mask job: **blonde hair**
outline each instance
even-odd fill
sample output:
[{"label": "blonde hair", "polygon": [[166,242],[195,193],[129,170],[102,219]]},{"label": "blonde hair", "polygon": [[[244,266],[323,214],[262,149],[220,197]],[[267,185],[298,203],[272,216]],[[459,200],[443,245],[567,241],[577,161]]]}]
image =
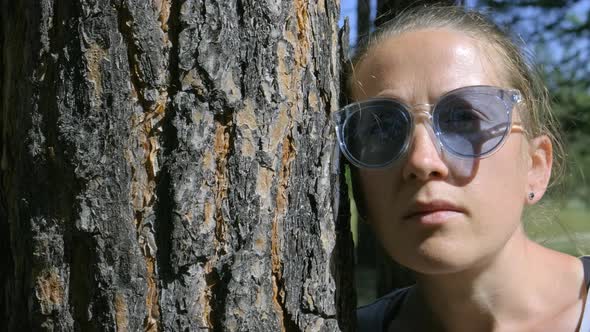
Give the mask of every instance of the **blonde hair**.
[{"label": "blonde hair", "polygon": [[526,111],[520,114],[529,139],[543,135],[548,136],[553,144],[553,168],[550,186],[559,183],[565,173],[565,151],[561,138],[559,124],[552,110],[547,89],[540,74],[517,44],[501,29],[487,17],[481,13],[456,6],[425,6],[407,10],[379,27],[370,35],[360,42],[347,70],[347,93],[350,97],[355,83],[354,74],[354,68],[358,66],[372,49],[376,45],[387,39],[405,32],[426,29],[450,29],[475,38],[492,49],[502,62],[505,79],[510,88],[518,89],[521,93]]}]

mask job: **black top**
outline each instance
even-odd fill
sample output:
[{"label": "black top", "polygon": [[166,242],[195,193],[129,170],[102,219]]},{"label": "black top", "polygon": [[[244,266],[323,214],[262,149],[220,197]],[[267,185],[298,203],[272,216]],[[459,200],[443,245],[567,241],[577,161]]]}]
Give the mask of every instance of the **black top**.
[{"label": "black top", "polygon": [[[399,312],[410,290],[413,286],[396,290],[378,299],[372,303],[358,308],[356,312],[357,318],[357,331],[364,332],[369,332],[386,331],[388,323],[392,321]],[[590,287],[590,256],[584,256],[580,258],[583,264],[585,281],[587,288]]]}]

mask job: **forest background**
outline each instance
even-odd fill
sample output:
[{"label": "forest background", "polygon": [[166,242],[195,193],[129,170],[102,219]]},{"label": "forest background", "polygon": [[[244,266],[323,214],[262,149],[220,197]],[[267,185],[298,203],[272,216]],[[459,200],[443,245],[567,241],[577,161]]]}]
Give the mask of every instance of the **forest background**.
[{"label": "forest background", "polygon": [[[547,246],[576,256],[590,253],[590,186],[588,178],[590,174],[590,0],[566,1],[523,0],[519,1],[470,0],[457,2],[464,6],[488,13],[501,27],[505,27],[513,33],[513,39],[520,43],[532,64],[540,71],[547,83],[555,112],[561,125],[567,152],[567,164],[566,173],[553,187],[540,205],[526,212],[525,225],[530,236]],[[365,225],[357,219],[353,210],[352,227],[357,254],[356,279],[359,305],[369,302],[388,290],[390,276],[383,278],[384,270],[390,270],[391,262],[383,264],[384,256],[380,249],[372,246],[376,242]],[[347,18],[350,25],[350,42],[352,51],[357,42],[383,20],[382,15],[389,15],[383,6],[395,6],[394,1],[360,0],[343,0],[342,4],[340,24]]]},{"label": "forest background", "polygon": [[[3,331],[353,331],[355,306],[411,282],[411,275],[381,252],[365,223],[351,217],[342,160],[335,152],[334,127],[329,117],[343,104],[341,70],[356,39],[407,7],[436,2],[454,3],[487,11],[501,26],[511,28],[544,74],[568,142],[569,168],[563,187],[555,186],[540,208],[528,210],[526,225],[531,236],[547,245],[574,254],[590,253],[589,203],[590,65],[590,0],[573,1],[331,0],[320,1],[134,0],[0,1],[0,319]],[[350,38],[345,24],[337,19],[350,16]]]}]

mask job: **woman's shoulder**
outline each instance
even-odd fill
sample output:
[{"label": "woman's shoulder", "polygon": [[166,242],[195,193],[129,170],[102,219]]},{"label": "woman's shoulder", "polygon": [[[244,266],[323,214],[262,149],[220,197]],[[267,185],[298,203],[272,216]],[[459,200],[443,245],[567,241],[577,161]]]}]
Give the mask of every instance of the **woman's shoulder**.
[{"label": "woman's shoulder", "polygon": [[587,291],[586,296],[585,302],[583,308],[582,317],[580,323],[579,332],[585,332],[590,331],[590,295],[589,297],[590,289],[590,256],[583,256],[578,258],[582,261],[584,272],[584,277]]},{"label": "woman's shoulder", "polygon": [[360,307],[356,309],[357,327],[357,331],[384,331],[386,323],[392,321],[399,311],[409,291],[413,286],[404,288],[395,290],[388,294],[376,300],[372,303]]},{"label": "woman's shoulder", "polygon": [[590,256],[582,256],[578,258],[582,261],[584,271],[584,275],[585,281],[587,286],[590,286]]}]

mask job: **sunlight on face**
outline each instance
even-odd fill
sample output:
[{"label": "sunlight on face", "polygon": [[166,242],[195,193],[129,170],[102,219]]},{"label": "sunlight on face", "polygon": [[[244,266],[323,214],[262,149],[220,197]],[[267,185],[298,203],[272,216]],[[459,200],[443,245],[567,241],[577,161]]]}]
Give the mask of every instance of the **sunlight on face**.
[{"label": "sunlight on face", "polygon": [[[512,133],[502,148],[488,158],[477,160],[458,159],[441,150],[435,142],[431,128],[423,122],[417,122],[412,143],[406,156],[391,168],[375,170],[360,169],[360,187],[363,192],[369,220],[389,255],[401,264],[422,273],[441,273],[460,270],[499,253],[513,237],[523,236],[520,220],[526,195],[528,162],[526,140],[522,134]],[[395,98],[409,105],[434,103],[442,95],[457,88],[475,85],[490,85],[507,88],[497,64],[490,62],[489,49],[466,35],[445,29],[406,32],[386,39],[368,52],[355,71],[353,94],[357,101],[377,96]]]}]

